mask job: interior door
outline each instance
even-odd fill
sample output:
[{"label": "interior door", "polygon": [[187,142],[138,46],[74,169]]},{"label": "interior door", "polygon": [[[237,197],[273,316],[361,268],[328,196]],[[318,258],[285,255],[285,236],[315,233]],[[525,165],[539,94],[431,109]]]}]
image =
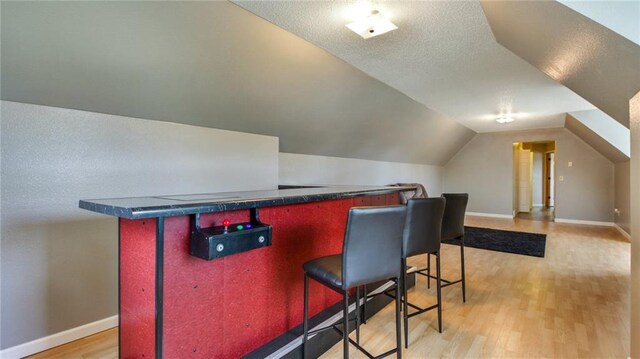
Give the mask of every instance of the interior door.
[{"label": "interior door", "polygon": [[519,172],[518,176],[519,180],[519,211],[527,213],[531,211],[532,203],[532,151],[523,149],[519,151]]},{"label": "interior door", "polygon": [[553,152],[548,154],[549,158],[548,162],[549,164],[549,178],[548,176],[549,183],[549,187],[548,206],[552,208],[555,204],[555,185],[554,181],[555,173],[555,152],[554,154]]}]

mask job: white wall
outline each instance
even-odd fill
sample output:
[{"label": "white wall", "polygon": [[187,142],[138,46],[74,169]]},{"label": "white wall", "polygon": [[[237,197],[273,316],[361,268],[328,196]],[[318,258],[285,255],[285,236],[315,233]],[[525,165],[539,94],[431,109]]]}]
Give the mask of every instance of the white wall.
[{"label": "white wall", "polygon": [[322,156],[294,154],[290,153],[279,153],[279,168],[280,184],[299,185],[323,184],[330,185],[383,185],[400,182],[419,183],[423,184],[430,196],[439,196],[442,191],[442,180],[443,168],[438,166],[354,159]]},{"label": "white wall", "polygon": [[6,348],[114,315],[117,311],[117,224],[116,219],[78,209],[78,200],[82,199],[276,188],[278,180],[278,139],[273,137],[125,117],[2,101],[1,106],[1,236],[1,347]]}]

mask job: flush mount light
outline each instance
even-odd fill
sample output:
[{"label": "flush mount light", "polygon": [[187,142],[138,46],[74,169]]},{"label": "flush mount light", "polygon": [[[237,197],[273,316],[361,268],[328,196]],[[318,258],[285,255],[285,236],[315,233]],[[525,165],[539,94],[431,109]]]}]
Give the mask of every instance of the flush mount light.
[{"label": "flush mount light", "polygon": [[365,39],[380,35],[391,31],[397,29],[397,26],[387,19],[377,10],[372,10],[368,16],[353,22],[346,25],[346,27],[353,31]]},{"label": "flush mount light", "polygon": [[502,115],[496,119],[496,122],[503,124],[514,122],[514,118],[508,115]]}]

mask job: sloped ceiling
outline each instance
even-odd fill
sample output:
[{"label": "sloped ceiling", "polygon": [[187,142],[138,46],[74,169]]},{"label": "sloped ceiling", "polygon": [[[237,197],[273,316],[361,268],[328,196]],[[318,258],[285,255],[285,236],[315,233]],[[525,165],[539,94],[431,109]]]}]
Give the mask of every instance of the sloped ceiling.
[{"label": "sloped ceiling", "polygon": [[640,1],[618,0],[558,0],[559,2],[621,35],[637,44],[640,44]]},{"label": "sloped ceiling", "polygon": [[278,136],[282,152],[286,152],[439,165],[443,164],[474,135],[472,131],[444,115],[432,110],[317,47],[231,3],[223,2],[1,2],[2,99],[6,100],[83,110],[269,135]]},{"label": "sloped ceiling", "polygon": [[610,117],[600,110],[594,110],[572,112],[568,114],[593,131],[628,157],[630,157],[630,130]]},{"label": "sloped ceiling", "polygon": [[[595,109],[593,105],[544,74],[496,42],[479,1],[371,1],[372,5],[395,23],[399,29],[380,36],[364,40],[344,26],[351,20],[348,16],[352,6],[359,6],[364,1],[234,1],[239,5],[326,50],[374,77],[388,84],[429,107],[445,114],[477,132],[509,131],[536,128],[563,127],[566,112]],[[517,121],[507,125],[497,124],[495,120],[501,112],[512,112]]]},{"label": "sloped ceiling", "polygon": [[629,101],[640,89],[640,46],[632,41],[605,27],[585,16],[555,1],[496,1],[480,0],[497,41],[508,49],[584,98],[628,128],[629,124]]},{"label": "sloped ceiling", "polygon": [[628,156],[606,140],[601,136],[571,115],[567,113],[566,118],[565,127],[570,131],[612,162],[617,163],[625,162],[631,160]]}]

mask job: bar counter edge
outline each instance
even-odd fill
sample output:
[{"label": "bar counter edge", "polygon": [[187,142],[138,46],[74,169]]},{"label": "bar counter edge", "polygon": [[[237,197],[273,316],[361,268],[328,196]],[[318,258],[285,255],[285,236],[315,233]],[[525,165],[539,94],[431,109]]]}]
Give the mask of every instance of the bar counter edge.
[{"label": "bar counter edge", "polygon": [[[352,198],[362,196],[381,195],[413,190],[416,188],[409,186],[387,186],[383,187],[363,186],[328,186],[324,187],[291,188],[259,191],[225,192],[184,195],[172,195],[141,197],[79,200],[79,208],[107,215],[129,219],[139,219],[197,214],[286,205],[331,200]],[[212,197],[210,201],[197,200],[193,201],[182,199],[190,196]]]}]

